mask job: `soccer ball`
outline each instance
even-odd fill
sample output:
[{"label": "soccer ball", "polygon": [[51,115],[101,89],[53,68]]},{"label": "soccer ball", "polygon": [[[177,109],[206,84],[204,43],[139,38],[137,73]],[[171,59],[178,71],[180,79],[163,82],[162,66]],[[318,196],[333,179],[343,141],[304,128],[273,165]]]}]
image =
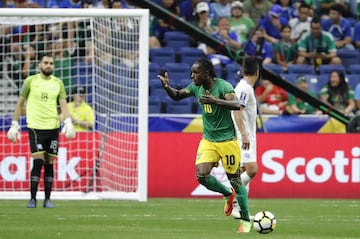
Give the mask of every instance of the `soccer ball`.
[{"label": "soccer ball", "polygon": [[276,219],[274,215],[274,214],[269,211],[261,211],[257,213],[256,213],[253,219],[253,226],[256,231],[262,234],[266,234],[272,232],[276,226]]}]

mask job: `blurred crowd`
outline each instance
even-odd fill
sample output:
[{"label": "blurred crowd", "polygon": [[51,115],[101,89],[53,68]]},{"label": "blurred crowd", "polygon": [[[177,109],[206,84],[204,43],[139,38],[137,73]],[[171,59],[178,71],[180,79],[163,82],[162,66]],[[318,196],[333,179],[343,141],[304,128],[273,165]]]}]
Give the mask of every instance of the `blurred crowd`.
[{"label": "blurred crowd", "polygon": [[[190,0],[152,0],[157,4],[173,14],[182,18],[196,27],[226,44],[234,50],[260,58],[264,67],[268,65],[277,65],[284,74],[289,73],[289,67],[293,65],[309,65],[313,67],[315,72],[319,75],[319,67],[323,65],[344,65],[344,71],[334,70],[327,73],[327,81],[317,92],[309,92],[326,103],[333,105],[345,114],[350,115],[360,109],[360,85],[350,84],[348,76],[349,72],[348,64],[360,64],[360,54],[345,66],[343,60],[337,53],[343,50],[360,53],[360,2],[355,0]],[[40,53],[49,46],[39,44],[44,37],[42,27],[51,27],[55,59],[59,60],[57,69],[64,72],[54,72],[62,77],[66,86],[70,89],[72,85],[70,67],[74,55],[83,61],[91,64],[92,41],[86,41],[88,33],[86,25],[78,26],[71,23],[61,23],[53,26],[35,26],[1,27],[1,46],[3,51],[12,52],[11,59],[14,64],[9,72],[13,74],[12,78],[21,79],[32,73],[36,69],[34,65],[36,57],[35,52]],[[320,113],[308,104],[289,94],[264,78],[256,89],[256,93],[261,106],[262,113],[279,115],[288,114],[316,114]],[[1,1],[1,7],[32,8],[36,7],[59,8],[136,8],[136,1],[111,0],[16,0],[14,1]],[[164,37],[167,32],[178,31],[175,27],[168,22],[155,16],[151,16],[149,45],[151,49],[163,48],[167,46]],[[235,63],[231,59],[208,46],[199,39],[194,39],[189,35],[189,46],[201,50],[205,56],[211,59],[214,65],[218,65],[225,69],[226,65]],[[308,92],[309,79],[299,73],[292,82],[302,89]],[[137,61],[137,54],[121,51],[121,58],[130,66]],[[25,32],[34,32],[30,36],[20,39],[15,38]],[[11,45],[6,45],[8,33],[12,33]],[[22,55],[16,54],[21,49]],[[360,72],[357,79],[360,83]],[[119,28],[119,33],[125,30]],[[17,42],[22,42],[22,44],[13,44]],[[68,39],[77,39],[75,42]]]}]

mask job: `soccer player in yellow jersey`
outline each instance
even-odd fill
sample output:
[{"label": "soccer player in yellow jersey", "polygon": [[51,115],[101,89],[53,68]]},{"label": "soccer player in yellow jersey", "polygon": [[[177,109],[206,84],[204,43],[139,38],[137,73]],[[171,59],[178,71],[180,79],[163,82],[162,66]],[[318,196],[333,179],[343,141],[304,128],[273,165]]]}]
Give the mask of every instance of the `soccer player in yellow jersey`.
[{"label": "soccer player in yellow jersey", "polygon": [[[237,99],[234,89],[231,84],[220,78],[216,78],[216,73],[213,65],[209,59],[205,58],[200,58],[192,65],[191,72],[191,77],[193,82],[183,89],[177,89],[170,87],[168,75],[166,72],[159,76],[164,88],[169,96],[174,100],[180,100],[194,95],[198,100],[202,110],[203,128],[203,137],[199,144],[196,157],[196,175],[198,182],[210,190],[223,194],[226,199],[224,214],[230,216],[233,208],[233,202],[236,197],[241,209],[241,216],[240,226],[238,230],[239,233],[246,233],[250,231],[251,225],[248,210],[248,195],[245,187],[242,185],[240,175],[240,148],[237,139],[235,127],[231,115],[231,109],[235,109],[234,114],[240,113],[240,103]],[[210,174],[213,167],[218,165],[220,159],[232,187],[229,189]]]},{"label": "soccer player in yellow jersey", "polygon": [[66,94],[63,83],[60,79],[52,75],[54,68],[54,58],[50,55],[45,55],[41,57],[39,64],[40,73],[27,77],[24,82],[16,107],[13,117],[11,126],[8,132],[8,137],[10,141],[15,142],[20,139],[20,127],[18,123],[25,101],[26,103],[26,119],[28,131],[30,148],[32,153],[33,163],[33,167],[31,171],[30,188],[31,194],[31,198],[27,206],[29,208],[36,208],[37,204],[36,197],[42,167],[44,167],[44,179],[45,199],[43,205],[46,208],[53,208],[54,206],[50,200],[50,195],[52,190],[52,186],[54,174],[53,164],[58,152],[58,143],[60,123],[57,110],[57,102],[59,102],[62,112],[65,118],[64,123],[63,132],[67,138],[74,138],[75,134],[69,112],[66,100]]},{"label": "soccer player in yellow jersey", "polygon": [[74,130],[77,132],[83,132],[92,130],[94,126],[95,122],[95,116],[94,112],[92,108],[85,100],[86,95],[86,90],[82,87],[78,87],[72,90],[72,102],[69,102],[68,105],[69,110],[72,120],[74,126]]}]

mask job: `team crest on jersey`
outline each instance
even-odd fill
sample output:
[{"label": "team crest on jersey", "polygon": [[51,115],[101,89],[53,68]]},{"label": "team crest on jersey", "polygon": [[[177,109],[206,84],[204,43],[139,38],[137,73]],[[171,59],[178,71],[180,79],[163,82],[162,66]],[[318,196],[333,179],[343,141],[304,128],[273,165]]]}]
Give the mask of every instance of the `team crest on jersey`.
[{"label": "team crest on jersey", "polygon": [[197,153],[196,157],[196,161],[197,160],[201,158],[201,153]]},{"label": "team crest on jersey", "polygon": [[240,101],[245,101],[247,97],[247,94],[245,92],[241,92],[239,98]]},{"label": "team crest on jersey", "polygon": [[37,148],[38,150],[42,150],[43,148],[42,144],[37,144]]}]

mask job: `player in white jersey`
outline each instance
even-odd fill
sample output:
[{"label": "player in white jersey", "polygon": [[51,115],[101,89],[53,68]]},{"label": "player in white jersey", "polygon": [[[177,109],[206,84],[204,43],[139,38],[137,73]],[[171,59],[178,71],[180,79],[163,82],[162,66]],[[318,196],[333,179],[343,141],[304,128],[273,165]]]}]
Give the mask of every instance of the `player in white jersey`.
[{"label": "player in white jersey", "polygon": [[[251,57],[247,57],[243,59],[242,72],[243,78],[239,82],[235,88],[235,92],[240,102],[242,114],[238,114],[238,120],[234,120],[237,132],[239,143],[241,147],[242,160],[240,165],[241,171],[241,182],[249,191],[249,183],[254,176],[256,175],[258,168],[256,160],[256,128],[257,108],[257,104],[254,90],[254,86],[259,77],[259,66],[256,58]],[[232,214],[235,218],[240,218],[240,207],[234,203],[234,208]]]}]

